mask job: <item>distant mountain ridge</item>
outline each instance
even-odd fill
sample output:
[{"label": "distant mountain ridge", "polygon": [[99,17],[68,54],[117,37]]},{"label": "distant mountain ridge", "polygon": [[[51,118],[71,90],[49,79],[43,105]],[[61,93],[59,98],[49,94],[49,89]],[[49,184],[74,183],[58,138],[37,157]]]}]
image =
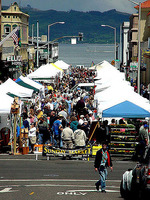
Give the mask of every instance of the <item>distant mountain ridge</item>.
[{"label": "distant mountain ridge", "polygon": [[[35,24],[34,29],[34,34],[36,37],[36,28],[37,20],[39,21],[39,25],[40,35],[47,35],[48,29],[48,24],[51,24],[55,22],[60,22],[64,20],[65,24],[55,24],[54,26],[50,27],[50,40],[54,40],[56,38],[63,36],[77,36],[79,32],[83,32],[84,35],[83,42],[88,43],[114,43],[114,33],[113,29],[106,27],[101,27],[102,24],[106,24],[117,28],[117,41],[119,42],[120,25],[125,21],[129,21],[130,14],[117,11],[115,9],[103,12],[95,11],[90,11],[84,12],[72,10],[68,11],[64,11],[48,10],[44,11],[35,9],[28,5],[27,7],[23,8],[21,8],[22,12],[29,14],[30,18],[29,19],[29,33],[31,36],[31,28],[32,24]],[[67,42],[71,40],[69,39],[64,39],[60,41],[58,42]],[[8,8],[3,6],[2,9],[4,10]]]}]

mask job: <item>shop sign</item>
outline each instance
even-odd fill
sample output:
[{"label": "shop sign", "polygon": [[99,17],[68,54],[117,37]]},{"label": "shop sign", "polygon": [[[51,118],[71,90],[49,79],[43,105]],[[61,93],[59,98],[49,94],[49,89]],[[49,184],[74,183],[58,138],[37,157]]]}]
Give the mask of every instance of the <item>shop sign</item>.
[{"label": "shop sign", "polygon": [[16,62],[21,62],[22,60],[22,56],[8,56],[7,59],[7,61]]},{"label": "shop sign", "polygon": [[7,59],[8,62],[13,62],[10,64],[15,65],[21,66],[22,64],[22,56],[8,56]]}]

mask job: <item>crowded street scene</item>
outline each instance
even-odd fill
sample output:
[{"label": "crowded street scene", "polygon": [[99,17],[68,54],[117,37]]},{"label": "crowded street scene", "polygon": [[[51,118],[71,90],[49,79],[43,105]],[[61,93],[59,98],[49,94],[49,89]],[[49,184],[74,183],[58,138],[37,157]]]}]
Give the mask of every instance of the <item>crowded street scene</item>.
[{"label": "crowded street scene", "polygon": [[[101,2],[99,7],[93,0],[93,12],[88,0],[77,8],[71,3],[70,8],[65,1],[61,9],[57,7],[59,5],[58,1],[51,5],[45,0],[46,9],[40,0],[36,2],[8,1],[0,0],[0,91],[1,95],[0,106],[0,198],[10,200],[41,199],[45,200],[52,199],[96,199],[116,200],[122,199],[126,200],[131,199],[144,200],[149,199],[150,193],[150,59],[149,51],[150,47],[149,23],[150,19],[150,0],[135,2],[131,0],[124,2],[120,0],[118,5],[115,0],[112,1],[113,10],[107,10],[111,7],[105,2]],[[78,9],[84,5],[85,10]],[[128,10],[122,12],[123,7]],[[90,5],[90,10],[85,7]],[[101,5],[104,4],[105,10]]]}]

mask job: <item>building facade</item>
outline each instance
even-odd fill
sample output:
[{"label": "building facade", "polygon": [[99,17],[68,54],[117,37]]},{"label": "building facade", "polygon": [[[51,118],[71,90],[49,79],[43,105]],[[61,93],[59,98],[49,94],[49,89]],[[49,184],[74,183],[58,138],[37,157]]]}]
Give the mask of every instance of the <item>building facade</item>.
[{"label": "building facade", "polygon": [[[0,39],[1,37],[1,0],[0,1]],[[2,51],[2,47],[0,47],[0,59],[1,61]]]},{"label": "building facade", "polygon": [[130,16],[130,20],[129,35],[129,60],[130,62],[134,62],[137,63],[138,61],[138,14],[133,14]]},{"label": "building facade", "polygon": [[[141,3],[141,14],[140,29],[140,33],[141,51],[141,84],[142,82],[146,85],[149,85],[150,83],[150,52],[149,54],[150,48],[149,42],[150,34],[150,0],[148,0]],[[138,10],[139,10],[139,6],[134,7]]]},{"label": "building facade", "polygon": [[[21,47],[16,47],[12,38],[11,37],[6,41],[3,43],[2,48],[2,59],[4,62],[5,60],[7,65],[7,59],[7,58],[11,56],[20,56],[21,58],[21,65],[29,63],[28,62],[28,55],[27,51],[28,47],[28,33],[29,19],[29,15],[22,12],[16,2],[15,2],[6,10],[2,10],[1,15],[2,15],[1,22],[1,40],[3,40],[8,34],[12,32],[12,30],[19,26],[20,30],[20,33]],[[16,64],[13,61],[14,65]]]},{"label": "building facade", "polygon": [[[141,3],[141,11],[140,16],[141,14],[140,27],[140,33],[141,53],[141,59],[140,57],[141,64],[140,73],[141,79],[140,77],[140,82],[145,84],[147,86],[149,83],[150,85],[150,0],[148,0]],[[139,25],[138,26],[139,20],[139,15],[137,12],[136,14],[132,14],[130,17],[129,39],[129,58],[130,68],[134,66],[135,70],[138,68],[138,35],[139,29],[138,31]],[[136,8],[139,12],[139,5],[134,7]]]},{"label": "building facade", "polygon": [[128,35],[130,23],[128,22],[124,22],[122,25],[122,62],[123,66],[127,66],[128,65],[129,55],[129,50],[128,46],[129,48],[129,41],[128,43],[129,39],[128,41]]}]

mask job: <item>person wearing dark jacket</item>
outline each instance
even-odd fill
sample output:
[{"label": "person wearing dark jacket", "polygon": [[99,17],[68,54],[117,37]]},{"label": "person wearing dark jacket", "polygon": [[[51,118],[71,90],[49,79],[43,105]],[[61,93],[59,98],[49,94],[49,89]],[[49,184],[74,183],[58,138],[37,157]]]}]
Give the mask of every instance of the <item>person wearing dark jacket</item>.
[{"label": "person wearing dark jacket", "polygon": [[110,167],[111,171],[113,170],[112,163],[109,151],[108,150],[106,142],[103,142],[102,145],[102,149],[98,150],[95,158],[94,168],[95,166],[95,171],[98,171],[100,176],[100,180],[99,181],[95,183],[96,188],[99,192],[99,187],[101,184],[101,192],[107,193],[106,192],[106,187],[107,171],[107,167]]}]

